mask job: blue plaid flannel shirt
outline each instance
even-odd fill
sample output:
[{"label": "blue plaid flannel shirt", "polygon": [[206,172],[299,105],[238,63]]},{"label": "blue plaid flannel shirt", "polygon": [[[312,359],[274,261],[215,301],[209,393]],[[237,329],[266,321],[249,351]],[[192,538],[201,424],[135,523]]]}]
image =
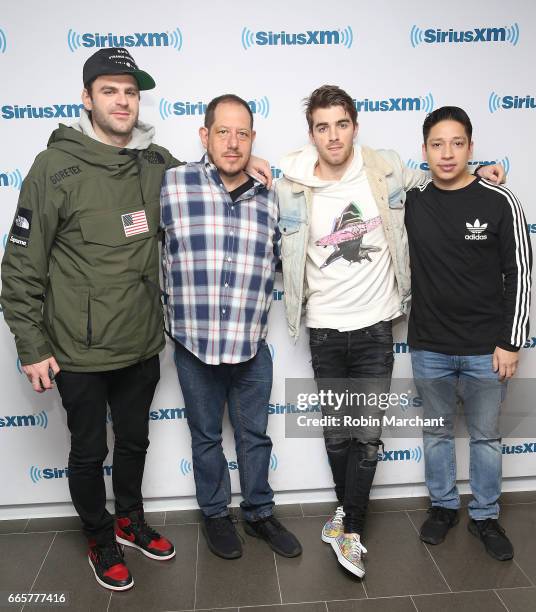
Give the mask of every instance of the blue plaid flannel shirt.
[{"label": "blue plaid flannel shirt", "polygon": [[217,170],[205,154],[200,162],[188,164],[166,171],[161,193],[161,224],[165,231],[165,241],[162,253],[164,286],[167,297],[166,314],[169,334],[206,364],[237,363],[247,361],[255,355],[267,332],[268,312],[271,304],[279,233],[278,226],[278,208],[274,190],[268,190],[259,182],[233,202],[221,180]]}]

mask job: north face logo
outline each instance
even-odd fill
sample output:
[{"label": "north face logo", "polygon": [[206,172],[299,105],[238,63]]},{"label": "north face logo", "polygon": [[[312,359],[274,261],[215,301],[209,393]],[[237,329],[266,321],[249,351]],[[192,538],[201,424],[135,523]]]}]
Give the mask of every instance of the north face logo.
[{"label": "north face logo", "polygon": [[473,224],[466,222],[466,228],[469,233],[465,235],[465,240],[486,240],[487,236],[484,232],[486,231],[488,224],[486,223],[480,223],[479,219],[475,219]]}]

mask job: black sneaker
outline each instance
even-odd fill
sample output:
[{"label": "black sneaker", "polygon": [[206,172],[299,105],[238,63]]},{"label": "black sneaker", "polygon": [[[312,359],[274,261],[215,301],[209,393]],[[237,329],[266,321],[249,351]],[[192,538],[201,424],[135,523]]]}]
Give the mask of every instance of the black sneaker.
[{"label": "black sneaker", "polygon": [[88,561],[94,572],[96,580],[101,586],[114,591],[122,591],[127,590],[133,587],[134,583],[133,579],[124,561],[122,549],[115,540],[102,544],[97,545],[95,541],[91,540],[89,542]]},{"label": "black sneaker", "polygon": [[438,506],[434,506],[428,509],[429,516],[422,525],[420,531],[420,539],[424,542],[434,545],[440,544],[445,538],[449,530],[459,522],[458,511]]},{"label": "black sneaker", "polygon": [[273,516],[269,516],[256,521],[245,521],[244,528],[246,533],[251,536],[264,539],[275,552],[285,557],[294,557],[299,556],[302,552],[302,548],[300,543],[294,535],[290,532]]},{"label": "black sneaker", "polygon": [[512,544],[506,535],[504,530],[499,523],[497,519],[487,519],[478,521],[471,519],[468,524],[468,531],[482,541],[488,554],[495,559],[501,561],[509,560],[513,558],[514,553]]},{"label": "black sneaker", "polygon": [[159,560],[168,560],[174,557],[176,553],[172,543],[148,525],[145,520],[143,511],[137,511],[123,517],[118,517],[115,524],[116,539],[120,544],[138,549],[146,556],[152,559]]},{"label": "black sneaker", "polygon": [[234,559],[242,556],[242,545],[231,517],[227,516],[214,518],[204,517],[204,521],[201,526],[209,548],[214,554],[225,559]]}]

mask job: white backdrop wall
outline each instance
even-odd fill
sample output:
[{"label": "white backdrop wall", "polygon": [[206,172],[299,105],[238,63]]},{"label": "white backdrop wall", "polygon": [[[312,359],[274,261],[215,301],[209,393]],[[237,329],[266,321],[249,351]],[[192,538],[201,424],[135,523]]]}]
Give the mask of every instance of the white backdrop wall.
[{"label": "white backdrop wall", "polygon": [[[156,141],[184,160],[198,160],[202,152],[197,134],[205,104],[214,96],[233,91],[251,102],[257,133],[254,153],[272,161],[274,177],[279,174],[277,159],[305,143],[307,133],[301,100],[322,83],[338,84],[352,94],[359,109],[359,141],[378,148],[394,148],[411,167],[420,164],[420,130],[426,112],[448,103],[466,108],[474,124],[475,162],[503,161],[508,173],[508,183],[524,204],[532,240],[536,231],[536,205],[529,186],[534,169],[530,156],[536,136],[536,85],[533,60],[536,55],[536,6],[523,0],[474,2],[454,0],[445,5],[416,0],[405,3],[383,0],[364,2],[305,0],[254,3],[243,1],[191,3],[184,0],[131,1],[118,11],[102,0],[74,7],[71,1],[11,5],[0,12],[0,228],[4,246],[18,198],[21,180],[59,122],[70,124],[79,113],[82,63],[100,46],[127,45],[140,66],[156,78],[157,89],[142,94],[141,119],[156,125]],[[66,468],[69,442],[65,416],[56,391],[38,397],[21,373],[10,331],[3,323],[0,327],[0,459],[1,463],[0,516],[26,516],[32,505],[69,502]],[[269,340],[274,358],[274,382],[269,430],[274,442],[270,474],[272,486],[278,493],[294,491],[296,499],[329,491],[332,483],[321,439],[285,439],[285,377],[311,377],[306,333],[295,346],[287,338],[281,292],[276,290],[270,318]],[[151,410],[151,439],[144,485],[145,497],[182,508],[194,495],[189,434],[169,345],[162,357],[162,378]],[[392,494],[402,494],[423,481],[422,441],[418,438],[385,440],[388,449],[401,450],[379,464],[375,487],[390,485]],[[536,475],[536,431],[527,429],[526,438],[504,439],[504,475],[510,479]],[[411,376],[404,320],[395,324],[395,377]],[[536,363],[536,337],[522,351],[519,376],[532,378]],[[238,492],[238,477],[231,431],[227,422],[224,439],[234,490]],[[459,440],[459,477],[468,478],[467,440]],[[111,453],[104,465],[108,490],[111,497]],[[530,409],[531,397],[527,393],[524,408]]]}]

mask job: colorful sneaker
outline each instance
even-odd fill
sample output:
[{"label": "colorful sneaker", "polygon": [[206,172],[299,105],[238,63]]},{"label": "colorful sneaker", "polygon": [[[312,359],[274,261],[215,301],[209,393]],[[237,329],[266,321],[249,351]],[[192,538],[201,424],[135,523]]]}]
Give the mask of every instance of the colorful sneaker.
[{"label": "colorful sneaker", "polygon": [[124,591],[133,587],[134,581],[124,561],[123,552],[120,546],[113,540],[103,545],[97,545],[93,539],[89,541],[88,561],[94,572],[95,578],[100,585],[108,589],[115,591]]},{"label": "colorful sneaker", "polygon": [[116,539],[120,544],[138,549],[146,556],[152,559],[159,560],[167,560],[173,558],[176,554],[173,544],[148,525],[145,521],[143,511],[130,513],[128,516],[117,518],[115,527]]},{"label": "colorful sneaker", "polygon": [[343,533],[330,543],[336,554],[340,564],[352,573],[361,578],[365,575],[365,570],[362,555],[367,552],[366,548],[361,544],[359,534],[354,533],[346,534]]},{"label": "colorful sneaker", "polygon": [[322,530],[321,537],[322,541],[326,543],[330,543],[334,541],[337,537],[343,533],[343,520],[345,513],[342,506],[338,506],[335,511],[333,515],[324,525]]}]

